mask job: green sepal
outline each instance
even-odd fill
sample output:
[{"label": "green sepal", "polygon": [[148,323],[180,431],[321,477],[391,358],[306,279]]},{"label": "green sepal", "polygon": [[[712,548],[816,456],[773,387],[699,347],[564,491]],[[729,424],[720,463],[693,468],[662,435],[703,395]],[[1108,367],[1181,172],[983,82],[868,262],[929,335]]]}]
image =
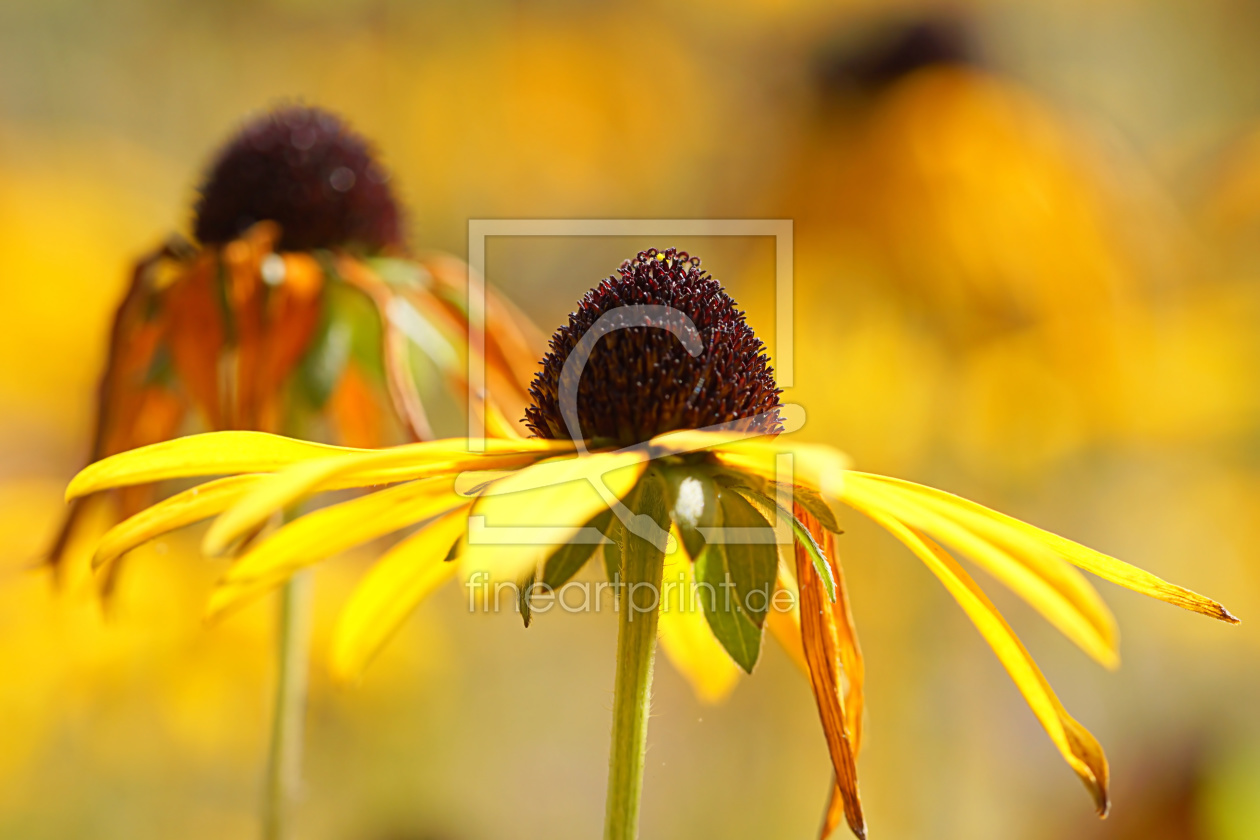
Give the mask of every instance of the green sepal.
[{"label": "green sepal", "polygon": [[424,269],[412,261],[395,257],[372,257],[364,261],[369,269],[388,286],[399,289],[420,288],[426,286],[426,273]]},{"label": "green sepal", "polygon": [[764,529],[768,542],[750,543],[723,543],[720,532],[709,532],[705,547],[696,560],[695,575],[705,616],[714,635],[737,664],[750,673],[759,658],[765,619],[773,594],[778,568],[778,557],[769,522],[746,500],[728,487],[718,490],[718,528]]},{"label": "green sepal", "polygon": [[729,542],[725,544],[723,554],[738,603],[747,617],[759,628],[763,626],[777,578],[778,560],[774,530],[763,516],[738,492],[724,491],[718,495],[722,528],[742,529],[751,541],[756,532],[765,541]]},{"label": "green sepal", "polygon": [[324,287],[320,323],[296,373],[296,380],[301,393],[313,408],[322,409],[339,383],[351,361],[374,381],[384,382],[383,331],[379,314],[371,300],[361,291],[337,279],[326,266],[326,273],[330,280]]},{"label": "green sepal", "polygon": [[835,582],[830,563],[810,532],[793,513],[766,496],[757,492],[741,488],[732,488],[765,512],[777,513],[792,529],[795,543],[803,546],[810,555],[813,566],[823,583],[830,601],[834,602],[836,598]]},{"label": "green sepal", "polygon": [[721,486],[744,487],[768,497],[777,497],[781,489],[790,492],[795,503],[799,504],[815,517],[826,530],[836,534],[843,533],[830,506],[818,492],[803,486],[777,482],[755,475],[727,468],[717,474],[716,479]]},{"label": "green sepal", "polygon": [[520,583],[518,587],[518,604],[524,627],[529,628],[532,618],[532,610],[530,601],[535,583],[535,575],[532,573]]},{"label": "green sepal", "polygon": [[[542,582],[553,589],[558,589],[574,577],[592,556],[601,543],[573,541],[566,544],[555,551],[545,562]],[[585,527],[596,529],[602,534],[607,534],[612,518],[612,510],[606,510],[593,518]]]},{"label": "green sepal", "polygon": [[349,325],[331,312],[331,307],[324,307],[316,334],[297,371],[297,383],[301,393],[311,407],[317,410],[323,409],[344,373],[350,357],[352,337]]},{"label": "green sepal", "polygon": [[763,629],[754,624],[729,594],[729,588],[721,585],[726,582],[727,561],[725,557],[725,545],[710,541],[695,562],[696,582],[702,587],[698,592],[704,614],[713,634],[733,660],[746,672],[751,673],[759,657]]},{"label": "green sepal", "polygon": [[172,354],[168,346],[163,344],[156,348],[151,359],[143,380],[145,386],[153,386],[168,387],[175,381],[176,377]]},{"label": "green sepal", "polygon": [[[830,507],[820,494],[811,489],[793,485],[785,486],[792,494],[794,501],[814,516],[825,529],[835,534],[843,533],[839,526],[834,514]],[[771,485],[775,488],[781,485],[776,484]]]},{"label": "green sepal", "polygon": [[466,540],[466,535],[462,534],[454,540],[445,557],[443,562],[453,562],[459,557],[462,552],[463,545]]}]

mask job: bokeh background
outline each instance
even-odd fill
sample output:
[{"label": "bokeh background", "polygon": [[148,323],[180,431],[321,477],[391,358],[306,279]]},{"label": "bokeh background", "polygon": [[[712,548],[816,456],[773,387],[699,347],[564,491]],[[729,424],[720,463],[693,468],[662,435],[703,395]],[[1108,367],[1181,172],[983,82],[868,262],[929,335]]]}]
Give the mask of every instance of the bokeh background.
[{"label": "bokeh background", "polygon": [[[411,243],[464,256],[469,217],[780,217],[796,223],[795,384],[787,397],[808,407],[807,435],[850,451],[860,466],[945,487],[1085,542],[1224,601],[1245,623],[1232,629],[1101,583],[1125,633],[1122,669],[1104,673],[1003,592],[993,591],[1069,707],[1103,742],[1113,763],[1114,813],[1102,823],[978,635],[926,571],[891,539],[849,516],[841,546],[868,665],[868,737],[859,770],[875,838],[1260,838],[1260,218],[1260,7],[1234,0],[942,4],[739,0],[643,3],[266,0],[196,3],[7,0],[0,9],[0,838],[213,838],[254,836],[268,719],[274,603],[263,602],[211,628],[199,616],[219,567],[199,558],[189,533],[140,550],[108,611],[97,605],[83,555],[61,592],[37,566],[62,511],[61,488],[85,459],[108,322],[134,258],[188,223],[191,198],[208,155],[246,114],[292,99],[336,109],[377,143],[408,206]],[[611,615],[546,615],[526,633],[514,615],[471,615],[454,584],[425,605],[357,688],[331,686],[323,666],[329,624],[367,558],[350,556],[321,566],[301,837],[376,840],[593,837],[601,828],[615,633]],[[659,664],[645,793],[644,837],[812,838],[828,792],[829,766],[808,684],[774,645],[722,705],[703,705],[667,663]],[[641,246],[679,244],[702,256],[774,346],[773,252],[770,241],[499,240],[490,243],[487,278],[549,329],[583,292]]]}]

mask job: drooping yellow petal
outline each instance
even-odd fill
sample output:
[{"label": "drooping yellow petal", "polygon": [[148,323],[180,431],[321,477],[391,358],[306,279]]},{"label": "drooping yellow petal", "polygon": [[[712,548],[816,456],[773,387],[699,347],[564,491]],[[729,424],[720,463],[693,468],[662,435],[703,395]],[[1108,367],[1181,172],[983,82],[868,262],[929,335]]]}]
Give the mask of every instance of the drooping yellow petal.
[{"label": "drooping yellow petal", "polygon": [[309,513],[286,525],[244,554],[229,570],[211,597],[208,616],[213,618],[270,589],[296,571],[340,552],[416,523],[421,523],[468,504],[468,500],[453,493],[449,477],[407,483]]},{"label": "drooping yellow petal", "polygon": [[[801,638],[799,606],[799,596],[794,574],[788,571],[788,565],[781,559],[776,584],[776,599],[772,599],[772,606],[767,615],[767,626],[793,662],[807,677],[809,673]],[[782,609],[774,605],[782,603],[780,591],[786,592],[790,597],[790,608]],[[790,563],[794,566],[794,555]]]},{"label": "drooping yellow petal", "polygon": [[[662,587],[661,608],[658,627],[660,643],[671,662],[688,681],[699,699],[708,703],[717,703],[726,698],[736,685],[740,670],[713,635],[702,609],[701,600],[695,590],[692,562],[683,551],[666,556]],[[682,538],[676,535],[679,545]]]},{"label": "drooping yellow petal", "polygon": [[272,515],[321,490],[408,481],[466,470],[497,469],[526,465],[552,452],[572,449],[572,444],[538,440],[485,441],[485,452],[470,452],[465,439],[447,439],[320,459],[297,464],[263,480],[244,499],[215,521],[205,536],[203,551],[216,556],[268,520]]},{"label": "drooping yellow petal", "polygon": [[[483,488],[472,512],[466,549],[461,560],[465,576],[486,572],[492,580],[516,580],[536,570],[538,563],[572,538],[575,533],[613,501],[625,498],[646,469],[646,450],[636,450],[543,461],[500,479]],[[592,482],[600,483],[606,490],[602,494]]]},{"label": "drooping yellow petal", "polygon": [[1022,543],[1032,543],[1049,549],[1065,560],[1106,580],[1177,606],[1234,624],[1239,620],[1219,603],[1192,591],[1168,582],[1148,572],[1055,534],[944,491],[885,476],[869,475],[868,477],[903,489],[918,496],[938,510],[962,521],[969,521],[976,530],[987,528],[994,538],[1013,548]]},{"label": "drooping yellow petal", "polygon": [[922,504],[905,494],[892,492],[887,485],[858,474],[851,474],[846,478],[844,502],[870,516],[881,514],[893,517],[952,545],[978,563],[1024,599],[1085,652],[1105,666],[1113,669],[1118,664],[1117,633],[1114,619],[1096,592],[1077,571],[1045,548],[1013,554],[968,529],[965,525]]},{"label": "drooping yellow petal", "polygon": [[845,817],[845,794],[833,773],[833,783],[822,826],[819,833],[820,840],[827,840],[839,826]]},{"label": "drooping yellow petal", "polygon": [[221,513],[243,498],[263,477],[259,475],[247,474],[210,481],[163,500],[114,526],[102,537],[96,549],[92,562],[93,569],[98,569],[120,557],[127,552],[159,536]]},{"label": "drooping yellow petal", "polygon": [[330,665],[334,678],[345,681],[358,679],[366,667],[420,602],[455,573],[458,564],[445,561],[451,545],[460,538],[466,527],[468,506],[463,506],[442,516],[396,545],[378,560],[355,590],[339,618],[333,638]]},{"label": "drooping yellow petal", "polygon": [[333,455],[367,451],[301,441],[261,432],[241,431],[224,431],[182,437],[127,451],[96,462],[83,469],[70,483],[66,491],[66,501],[103,490],[176,478],[274,471],[301,461]]},{"label": "drooping yellow petal", "polygon": [[923,534],[890,516],[876,512],[870,516],[915,553],[941,581],[973,622],[994,651],[1052,741],[1090,791],[1101,817],[1108,811],[1108,765],[1104,754],[1096,739],[1067,713],[1026,649],[989,599],[952,556]]}]

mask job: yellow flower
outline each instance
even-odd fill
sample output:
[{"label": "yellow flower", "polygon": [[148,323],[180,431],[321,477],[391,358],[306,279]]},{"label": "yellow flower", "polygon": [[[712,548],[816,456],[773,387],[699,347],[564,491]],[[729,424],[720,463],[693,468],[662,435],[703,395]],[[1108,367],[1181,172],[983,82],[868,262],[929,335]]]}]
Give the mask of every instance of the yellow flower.
[{"label": "yellow flower", "polygon": [[[658,606],[665,651],[705,694],[718,697],[730,682],[731,662],[752,672],[767,625],[803,664],[812,684],[837,780],[823,835],[845,818],[856,835],[866,835],[855,773],[862,732],[863,664],[835,546],[844,509],[866,515],[907,546],[936,575],[990,644],[1060,753],[1087,786],[1101,815],[1108,809],[1106,758],[1096,740],[1065,711],[1026,649],[946,545],[1012,589],[1090,656],[1109,668],[1118,664],[1115,619],[1078,569],[1193,611],[1235,624],[1237,620],[1218,603],[1101,553],[945,492],[898,479],[855,471],[836,449],[792,438],[805,420],[800,407],[781,404],[763,348],[719,284],[700,270],[699,261],[672,250],[643,252],[585,297],[554,339],[532,388],[527,420],[539,439],[436,440],[383,450],[338,448],[249,431],[192,436],[117,455],[86,468],[68,487],[68,498],[171,478],[224,475],[155,506],[112,530],[97,553],[108,560],[165,531],[215,516],[204,543],[211,555],[243,547],[210,601],[212,615],[232,609],[279,585],[293,573],[340,551],[413,525],[421,527],[385,553],[354,592],[338,625],[331,658],[337,676],[354,679],[427,593],[458,572],[472,581],[538,581],[559,589],[593,556],[598,542],[610,576],[619,584],[622,630],[614,733],[622,727],[622,667],[634,657],[633,618],[653,630]],[[381,487],[368,495],[308,513],[258,541],[250,539],[273,514],[321,491],[347,487]],[[618,782],[624,760],[615,733],[609,808],[611,836],[632,836],[638,789]],[[666,580],[708,584],[698,610],[688,607],[691,586],[645,602],[635,588]],[[651,673],[651,641],[636,691],[641,717]]]},{"label": "yellow flower", "polygon": [[[423,388],[428,371],[416,368],[412,348],[416,344],[448,394],[464,394],[468,324],[462,297],[466,286],[466,266],[445,255],[412,256],[404,245],[400,208],[369,144],[334,115],[316,108],[285,107],[250,120],[219,154],[202,185],[194,219],[195,244],[176,236],[137,263],[111,329],[108,362],[100,386],[93,459],[175,437],[187,428],[263,430],[369,446],[435,437],[424,405],[434,397]],[[502,417],[523,412],[528,372],[520,359],[532,357],[542,340],[510,305],[492,293],[487,302],[486,360],[490,391],[498,399],[484,406],[488,428],[501,435],[520,434]],[[85,510],[77,504],[69,512],[50,557],[58,565]],[[140,487],[120,494],[119,507],[127,517],[150,504],[153,494]]]}]

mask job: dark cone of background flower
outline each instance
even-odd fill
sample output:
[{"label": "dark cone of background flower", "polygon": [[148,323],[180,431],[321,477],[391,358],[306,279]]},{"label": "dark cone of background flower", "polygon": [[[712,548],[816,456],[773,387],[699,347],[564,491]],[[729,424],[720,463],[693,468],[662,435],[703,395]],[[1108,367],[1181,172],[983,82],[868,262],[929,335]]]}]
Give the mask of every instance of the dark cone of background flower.
[{"label": "dark cone of background flower", "polygon": [[967,18],[950,11],[927,12],[918,19],[883,23],[855,40],[853,27],[846,27],[841,34],[841,41],[824,49],[815,60],[815,77],[823,95],[878,94],[923,68],[941,66],[973,66],[982,63],[972,28]]},{"label": "dark cone of background flower", "polygon": [[335,115],[317,108],[285,107],[266,114],[246,124],[239,134],[221,151],[204,182],[196,208],[195,235],[202,244],[219,245],[235,239],[255,223],[269,219],[281,225],[281,250],[308,250],[337,247],[359,248],[372,253],[402,243],[399,207],[389,186],[387,173],[375,162],[371,145]]},{"label": "dark cone of background flower", "polygon": [[567,323],[555,333],[530,390],[534,402],[526,411],[525,423],[540,438],[567,439],[569,435],[558,402],[563,365],[582,337],[601,316],[629,304],[666,305],[692,319],[704,349],[694,358],[672,332],[652,326],[635,326],[606,333],[597,342],[579,378],[577,413],[582,439],[609,439],[625,447],[671,430],[707,427],[746,419],[745,427],[760,432],[779,432],[779,394],[764,346],[719,283],[700,269],[700,260],[670,248],[662,253],[653,248],[624,263],[618,272],[585,295]]}]

